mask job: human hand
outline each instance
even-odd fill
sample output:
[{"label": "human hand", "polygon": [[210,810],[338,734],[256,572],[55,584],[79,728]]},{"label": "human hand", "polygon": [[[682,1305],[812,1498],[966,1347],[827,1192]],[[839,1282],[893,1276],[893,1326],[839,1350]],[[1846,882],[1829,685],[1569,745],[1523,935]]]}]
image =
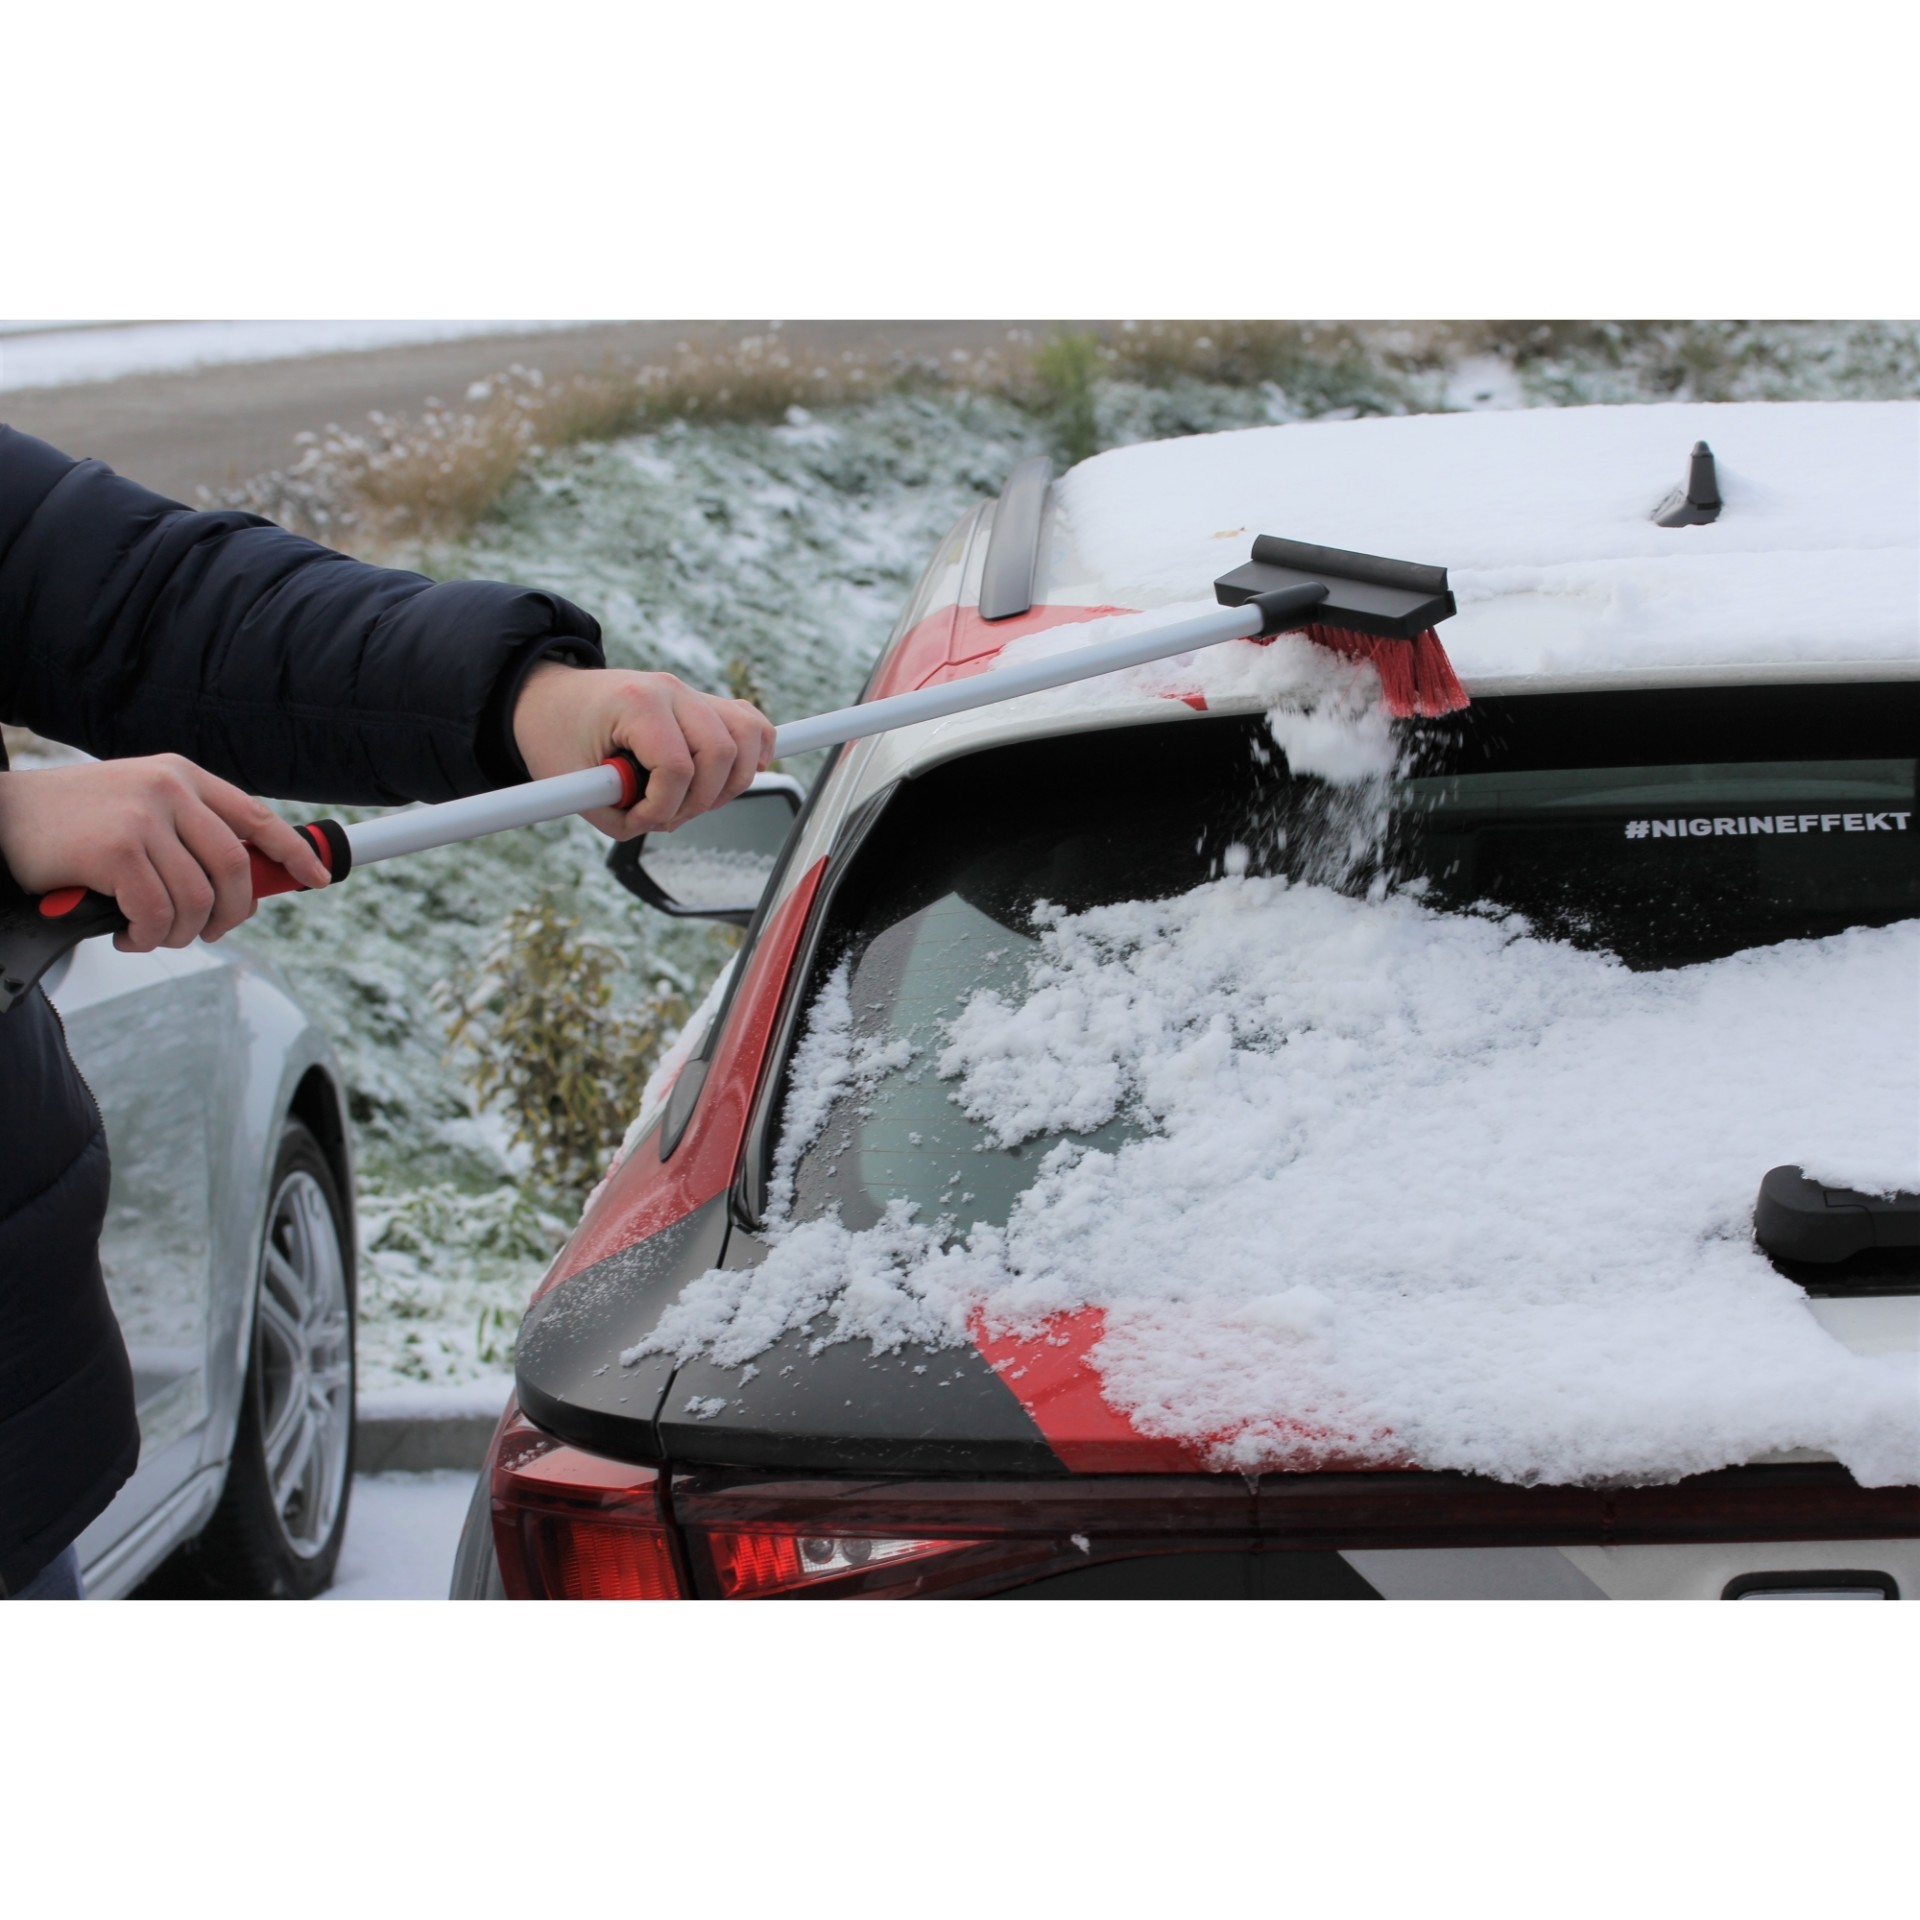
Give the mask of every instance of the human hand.
[{"label": "human hand", "polygon": [[165,755],[0,774],[0,857],[21,887],[35,894],[66,886],[85,886],[114,897],[130,924],[114,941],[122,951],[145,952],[159,946],[182,949],[196,938],[215,940],[250,917],[256,906],[245,839],[311,889],[327,885],[328,871],[309,840],[262,802],[176,755]]},{"label": "human hand", "polygon": [[536,665],[523,684],[513,716],[514,739],[531,776],[536,779],[589,767],[625,747],[648,772],[646,792],[632,809],[594,809],[583,817],[618,841],[646,832],[667,831],[741,793],[772,759],[774,726],[748,702],[698,693],[670,674],[578,667],[548,660]]}]

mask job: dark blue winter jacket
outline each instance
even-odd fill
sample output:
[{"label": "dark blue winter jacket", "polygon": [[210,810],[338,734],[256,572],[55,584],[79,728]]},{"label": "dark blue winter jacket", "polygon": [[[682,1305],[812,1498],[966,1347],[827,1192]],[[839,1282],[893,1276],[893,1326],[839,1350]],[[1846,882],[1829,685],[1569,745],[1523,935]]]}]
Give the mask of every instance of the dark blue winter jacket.
[{"label": "dark blue winter jacket", "polygon": [[[0,424],[0,718],[103,758],[174,751],[253,793],[344,804],[446,799],[526,778],[510,735],[512,701],[531,664],[548,654],[599,664],[597,623],[558,595],[491,582],[435,584],[420,575],[364,565],[242,512],[195,512]],[[51,1005],[37,991],[0,1019],[0,1594],[20,1588],[103,1511],[136,1464],[139,1444],[128,1359],[105,1294],[96,1245],[107,1199],[107,1152],[97,1108],[73,1066]],[[20,892],[1,863],[0,890]]]}]

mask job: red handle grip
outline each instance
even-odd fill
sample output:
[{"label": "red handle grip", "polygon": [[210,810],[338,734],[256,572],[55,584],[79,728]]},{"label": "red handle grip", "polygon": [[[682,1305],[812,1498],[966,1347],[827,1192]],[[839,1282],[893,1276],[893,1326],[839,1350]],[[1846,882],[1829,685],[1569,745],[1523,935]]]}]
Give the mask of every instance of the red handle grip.
[{"label": "red handle grip", "polygon": [[[129,926],[114,897],[77,886],[52,889],[38,898],[0,899],[0,1015],[16,1006],[60,957],[86,938],[123,931]],[[344,830],[334,821],[321,821],[302,828],[327,865],[333,882],[345,879],[352,866],[351,849]],[[255,898],[300,889],[300,884],[277,863],[269,860],[248,845]]]},{"label": "red handle grip", "polygon": [[[323,820],[302,827],[298,830],[311,841],[335,884],[347,877],[352,865],[351,853],[344,830],[335,821]],[[256,899],[293,891],[308,890],[280,864],[269,859],[250,843],[246,842],[252,877],[253,891]]]},{"label": "red handle grip", "polygon": [[[335,884],[346,877],[352,866],[351,853],[343,828],[329,820],[313,823],[298,829],[312,842]],[[249,842],[247,846],[254,898],[258,899],[289,892],[308,890],[281,865],[265,856]],[[89,890],[78,886],[51,890],[37,901],[37,914],[46,921],[65,920],[90,899]]]},{"label": "red handle grip", "polygon": [[600,764],[616,769],[622,779],[622,792],[617,806],[624,811],[634,807],[646,791],[647,773],[630,752],[621,748]]},{"label": "red handle grip", "polygon": [[253,895],[257,899],[305,889],[282,865],[269,859],[250,843],[246,843],[251,873]]}]

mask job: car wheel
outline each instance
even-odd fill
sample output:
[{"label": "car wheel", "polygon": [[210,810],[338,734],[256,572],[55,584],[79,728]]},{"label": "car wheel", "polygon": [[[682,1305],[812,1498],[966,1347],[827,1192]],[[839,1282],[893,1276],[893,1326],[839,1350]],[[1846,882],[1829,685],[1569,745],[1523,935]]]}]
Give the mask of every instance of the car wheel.
[{"label": "car wheel", "polygon": [[346,1212],[332,1171],[315,1137],[299,1123],[288,1123],[276,1160],[256,1276],[256,1308],[248,1370],[227,1481],[220,1504],[189,1555],[206,1590],[235,1597],[312,1598],[330,1585],[344,1534],[349,1494],[354,1420],[354,1293],[346,1230]]}]

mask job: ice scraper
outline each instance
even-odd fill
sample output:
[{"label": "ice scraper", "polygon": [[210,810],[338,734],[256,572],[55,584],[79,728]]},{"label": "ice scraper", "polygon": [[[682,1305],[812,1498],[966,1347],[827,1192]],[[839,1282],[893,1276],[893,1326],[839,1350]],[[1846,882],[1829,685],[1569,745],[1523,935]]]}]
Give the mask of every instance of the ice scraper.
[{"label": "ice scraper", "polygon": [[[802,753],[1160,660],[1231,639],[1266,641],[1290,630],[1376,666],[1389,707],[1398,715],[1440,715],[1467,704],[1432,628],[1456,610],[1444,570],[1261,536],[1248,563],[1216,581],[1217,611],[780,726],[775,730],[775,756]],[[337,884],[356,867],[603,807],[632,807],[644,792],[646,772],[622,753],[593,768],[346,825],[326,819],[303,827]],[[0,909],[0,1013],[12,1009],[61,954],[87,937],[124,930],[128,923],[113,897],[69,886]],[[283,868],[251,849],[255,897],[302,890]]]}]

